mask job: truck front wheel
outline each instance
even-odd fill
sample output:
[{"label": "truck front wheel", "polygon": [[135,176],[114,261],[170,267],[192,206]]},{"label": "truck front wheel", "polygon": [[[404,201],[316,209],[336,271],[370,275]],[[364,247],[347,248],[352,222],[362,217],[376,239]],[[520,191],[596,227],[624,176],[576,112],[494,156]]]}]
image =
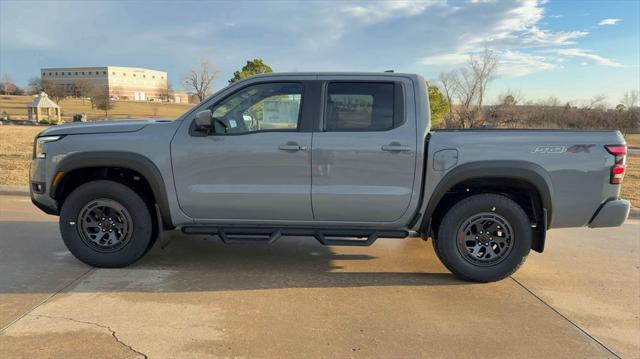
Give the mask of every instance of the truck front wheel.
[{"label": "truck front wheel", "polygon": [[518,204],[505,196],[494,194],[480,194],[463,199],[452,207],[445,215],[439,227],[437,240],[433,242],[436,253],[445,266],[454,274],[464,280],[478,282],[490,282],[502,279],[512,274],[524,263],[531,247],[532,233],[529,218]]},{"label": "truck front wheel", "polygon": [[153,223],[148,207],[140,196],[130,188],[122,184],[106,180],[96,180],[82,185],[73,191],[66,199],[63,204],[60,215],[60,230],[65,244],[72,254],[81,261],[92,266],[109,268],[124,267],[134,262],[144,255],[151,242]]}]

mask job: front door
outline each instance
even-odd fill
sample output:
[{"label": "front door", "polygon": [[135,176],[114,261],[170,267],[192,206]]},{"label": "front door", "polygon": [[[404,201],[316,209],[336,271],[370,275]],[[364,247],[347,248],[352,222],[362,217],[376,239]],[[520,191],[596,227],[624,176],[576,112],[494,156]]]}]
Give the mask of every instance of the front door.
[{"label": "front door", "polygon": [[[172,162],[178,199],[182,210],[188,215],[196,219],[213,220],[312,220],[310,195],[311,189],[311,132],[302,132],[300,126],[304,84],[297,82],[262,82],[244,87],[210,106],[215,127],[213,133],[206,135],[194,131],[194,123],[190,123],[188,131],[184,129],[177,134],[172,143]],[[193,117],[184,121],[193,121]]]},{"label": "front door", "polygon": [[332,80],[327,79],[324,89],[324,117],[321,131],[314,133],[312,156],[312,202],[315,220],[323,221],[372,222],[392,222],[398,220],[406,211],[412,199],[416,164],[416,123],[414,118],[406,118],[404,89],[402,82],[386,81],[372,81],[346,82],[337,77]]}]

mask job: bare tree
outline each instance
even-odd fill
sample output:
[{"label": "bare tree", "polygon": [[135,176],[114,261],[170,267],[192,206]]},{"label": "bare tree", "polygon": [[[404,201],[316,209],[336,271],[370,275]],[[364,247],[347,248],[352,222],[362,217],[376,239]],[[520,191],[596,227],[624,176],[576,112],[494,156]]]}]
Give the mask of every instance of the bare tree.
[{"label": "bare tree", "polygon": [[485,48],[483,52],[479,57],[477,56],[471,55],[469,63],[473,72],[475,81],[477,82],[478,99],[477,104],[479,108],[482,108],[487,86],[489,82],[495,78],[495,73],[498,63],[498,58],[492,50]]},{"label": "bare tree", "polygon": [[95,91],[94,87],[95,87],[91,82],[85,79],[79,79],[81,80],[76,80],[73,85],[74,85],[75,94],[80,97],[82,98],[82,101],[84,105],[84,102],[86,97],[90,97]]},{"label": "bare tree", "polygon": [[458,81],[457,78],[457,72],[455,71],[444,73],[443,71],[439,76],[440,86],[449,106],[449,111],[447,117],[445,121],[448,124],[453,118],[453,98],[457,90],[456,86]]},{"label": "bare tree", "polygon": [[172,101],[174,98],[174,91],[169,81],[167,84],[166,88],[160,88],[159,93],[158,97],[159,97],[161,101],[168,102]]},{"label": "bare tree", "polygon": [[622,97],[621,103],[628,109],[635,108],[639,106],[639,94],[637,90],[633,90],[625,93],[623,99]]},{"label": "bare tree", "polygon": [[108,111],[114,107],[114,103],[111,99],[107,86],[100,88],[94,88],[94,92],[91,96],[91,100],[92,106],[96,108],[105,112],[105,119],[109,118],[108,117]]},{"label": "bare tree", "polygon": [[517,127],[519,123],[523,120],[523,112],[517,107],[525,101],[520,91],[510,89],[498,95],[498,103],[494,106],[486,106],[485,113],[485,119],[491,126],[513,127]]},{"label": "bare tree", "polygon": [[606,100],[606,96],[604,95],[597,95],[590,99],[588,104],[585,109],[604,109],[607,107]]},{"label": "bare tree", "polygon": [[[471,55],[467,66],[448,73],[441,73],[439,79],[443,88],[444,93],[450,103],[450,111],[448,124],[451,125],[456,121],[458,126],[463,128],[470,127],[477,127],[485,120],[483,106],[487,88],[490,81],[494,79],[496,70],[498,65],[498,56],[492,51],[486,48],[480,55]],[[456,103],[455,107],[453,104],[454,100]]]},{"label": "bare tree", "polygon": [[[550,96],[545,100],[540,103],[541,106],[551,107],[551,108],[555,107],[559,107],[561,106],[561,102],[560,99],[555,96]],[[571,106],[568,102],[569,107],[571,107]]]},{"label": "bare tree", "polygon": [[59,101],[67,96],[67,92],[63,85],[57,84],[51,80],[47,79],[42,79],[40,84],[41,86],[41,91],[44,91],[54,102],[59,103]]},{"label": "bare tree", "polygon": [[515,106],[524,102],[524,97],[521,92],[522,91],[509,89],[500,94],[498,97],[498,104],[502,106]]},{"label": "bare tree", "polygon": [[631,131],[637,131],[640,126],[640,116],[639,95],[637,90],[633,90],[629,92],[626,92],[624,96],[621,101],[626,110],[620,113],[620,118],[618,122],[620,128],[625,134]]},{"label": "bare tree", "polygon": [[33,77],[29,80],[28,84],[27,89],[28,94],[33,95],[40,93],[43,89],[42,85],[42,81],[40,77]]},{"label": "bare tree", "polygon": [[207,60],[201,60],[199,64],[191,68],[184,78],[184,86],[187,91],[192,93],[202,102],[210,92],[212,88],[212,82],[218,74],[219,70],[213,68]]},{"label": "bare tree", "polygon": [[17,90],[17,86],[14,84],[12,79],[10,75],[9,74],[5,74],[2,78],[2,92],[6,95],[14,94]]},{"label": "bare tree", "polygon": [[458,76],[455,77],[456,83],[456,99],[459,104],[456,108],[457,117],[461,128],[476,127],[476,122],[479,117],[478,108],[480,107],[475,105],[478,97],[479,83],[472,70],[465,68],[461,68],[458,72]]}]

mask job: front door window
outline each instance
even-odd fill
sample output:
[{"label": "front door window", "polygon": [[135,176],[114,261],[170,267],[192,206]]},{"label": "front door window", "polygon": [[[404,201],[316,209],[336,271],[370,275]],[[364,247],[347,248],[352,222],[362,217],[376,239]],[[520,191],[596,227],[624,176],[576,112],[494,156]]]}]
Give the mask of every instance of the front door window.
[{"label": "front door window", "polygon": [[221,102],[211,107],[212,116],[216,127],[215,135],[234,134],[242,134],[261,131],[297,131],[299,124],[299,117],[302,98],[302,85],[298,83],[269,83],[250,86],[228,97]]}]

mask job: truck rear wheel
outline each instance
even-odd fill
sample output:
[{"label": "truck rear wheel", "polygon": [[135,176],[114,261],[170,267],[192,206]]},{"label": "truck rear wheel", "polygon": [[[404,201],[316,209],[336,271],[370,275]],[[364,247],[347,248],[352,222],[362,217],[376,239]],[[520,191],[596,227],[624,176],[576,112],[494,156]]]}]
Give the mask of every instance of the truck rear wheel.
[{"label": "truck rear wheel", "polygon": [[463,199],[452,207],[445,215],[439,227],[437,239],[433,243],[436,253],[445,266],[454,274],[464,280],[478,282],[490,282],[502,279],[512,274],[524,263],[531,247],[532,235],[529,218],[518,204],[505,196],[494,194],[480,194]]},{"label": "truck rear wheel", "polygon": [[60,215],[60,230],[65,244],[74,256],[83,262],[92,266],[109,268],[124,267],[133,263],[145,254],[152,240],[153,224],[150,212],[143,199],[129,187],[116,182],[105,180],[97,180],[82,185],[73,191],[66,199],[62,207]]}]

